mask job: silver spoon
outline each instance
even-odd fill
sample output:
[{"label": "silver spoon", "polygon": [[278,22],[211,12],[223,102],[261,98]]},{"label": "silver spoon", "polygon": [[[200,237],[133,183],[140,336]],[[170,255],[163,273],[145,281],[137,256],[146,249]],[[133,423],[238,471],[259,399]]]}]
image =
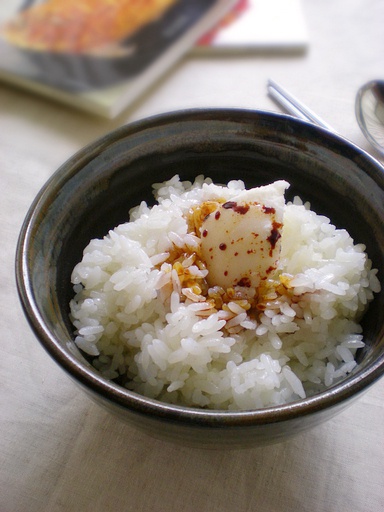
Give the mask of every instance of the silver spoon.
[{"label": "silver spoon", "polygon": [[356,96],[355,107],[356,118],[363,133],[372,146],[384,157],[384,80],[374,80],[367,83],[360,88]]}]

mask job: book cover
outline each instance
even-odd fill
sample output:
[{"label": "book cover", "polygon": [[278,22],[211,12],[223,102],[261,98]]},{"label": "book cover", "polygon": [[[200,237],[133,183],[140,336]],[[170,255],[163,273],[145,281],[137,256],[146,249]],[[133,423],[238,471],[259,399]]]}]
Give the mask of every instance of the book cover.
[{"label": "book cover", "polygon": [[308,45],[308,34],[300,0],[238,0],[233,9],[210,31],[202,37],[192,51],[194,55],[218,54],[262,51],[273,52],[304,52]]},{"label": "book cover", "polygon": [[236,0],[17,0],[10,0],[0,5],[0,79],[35,92],[108,118],[115,117],[136,99],[192,47],[201,36],[212,28],[235,4]]}]

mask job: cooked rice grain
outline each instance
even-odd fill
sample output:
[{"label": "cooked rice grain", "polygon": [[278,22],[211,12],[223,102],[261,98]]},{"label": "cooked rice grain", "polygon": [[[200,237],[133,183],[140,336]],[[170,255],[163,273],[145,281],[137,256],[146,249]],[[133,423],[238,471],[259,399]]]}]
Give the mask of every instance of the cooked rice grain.
[{"label": "cooked rice grain", "polygon": [[101,240],[92,240],[72,274],[75,296],[70,305],[77,346],[91,358],[95,367],[107,378],[114,379],[136,392],[168,402],[215,409],[243,410],[283,404],[313,394],[343,378],[356,367],[355,352],[364,345],[359,322],[374,294],[380,290],[380,283],[362,244],[355,244],[345,230],[335,228],[326,217],[318,215],[298,198],[285,207],[281,254],[278,275],[265,293],[263,302],[255,309],[251,295],[238,298],[235,292],[215,287],[204,291],[206,272],[198,262],[199,237],[189,233],[186,216],[190,208],[208,200],[223,199],[228,201],[244,188],[243,182],[233,181],[223,188],[200,176],[193,183],[181,182],[177,175],[167,182],[153,185],[158,204],[150,209],[144,202],[130,212],[130,221],[117,227]]}]

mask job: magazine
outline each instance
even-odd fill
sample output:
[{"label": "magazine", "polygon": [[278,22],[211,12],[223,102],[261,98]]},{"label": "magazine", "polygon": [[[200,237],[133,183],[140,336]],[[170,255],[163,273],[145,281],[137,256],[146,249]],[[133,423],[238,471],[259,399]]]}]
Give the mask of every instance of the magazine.
[{"label": "magazine", "polygon": [[194,55],[207,55],[228,53],[255,52],[301,53],[306,51],[308,44],[308,34],[300,0],[238,0],[234,8],[210,31],[202,37],[192,51]]},{"label": "magazine", "polygon": [[109,118],[115,117],[141,95],[174,64],[235,5],[238,0],[20,0],[8,0],[0,5],[0,79],[82,109]]}]

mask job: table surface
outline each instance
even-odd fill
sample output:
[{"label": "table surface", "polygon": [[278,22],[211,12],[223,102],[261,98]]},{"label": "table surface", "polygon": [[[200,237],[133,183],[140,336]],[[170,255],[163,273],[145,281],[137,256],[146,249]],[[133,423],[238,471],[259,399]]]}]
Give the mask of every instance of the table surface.
[{"label": "table surface", "polygon": [[225,58],[187,57],[119,118],[111,121],[93,117],[4,85],[0,85],[0,218],[2,235],[0,277],[0,326],[2,334],[0,348],[0,512],[111,511],[270,511],[346,511],[364,512],[384,510],[384,380],[380,381],[348,409],[330,421],[284,443],[243,451],[207,450],[177,447],[151,438],[100,409],[54,363],[36,341],[23,315],[16,293],[14,274],[14,252],[21,223],[36,193],[58,166],[84,145],[122,124],[157,113],[189,107],[223,106],[279,110],[266,93],[266,80],[271,77],[279,82],[314,110],[338,132],[377,157],[359,130],[354,113],[354,100],[358,86],[371,79],[384,76],[384,2],[379,0],[304,0],[303,7],[310,38],[308,51],[304,55],[254,54]]}]

